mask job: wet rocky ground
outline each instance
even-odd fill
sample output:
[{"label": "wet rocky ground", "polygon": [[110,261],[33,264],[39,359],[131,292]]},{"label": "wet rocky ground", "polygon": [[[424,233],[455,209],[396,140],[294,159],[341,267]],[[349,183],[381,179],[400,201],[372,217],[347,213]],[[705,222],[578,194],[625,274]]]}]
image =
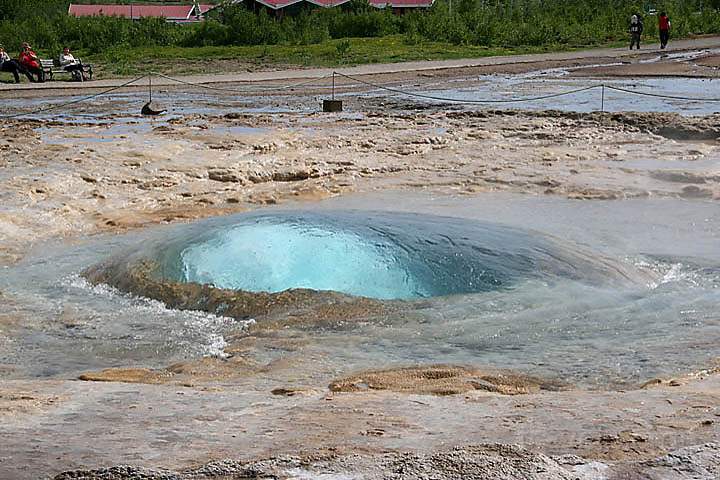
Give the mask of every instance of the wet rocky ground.
[{"label": "wet rocky ground", "polygon": [[401,480],[405,479],[450,480],[460,478],[476,480],[515,480],[520,478],[531,480],[593,480],[611,478],[665,479],[670,480],[693,478],[713,478],[720,474],[720,444],[709,443],[700,446],[682,449],[661,457],[634,465],[634,474],[626,467],[615,469],[601,462],[590,462],[573,455],[550,457],[530,451],[515,445],[483,445],[460,447],[428,454],[414,453],[389,453],[378,455],[340,455],[327,453],[306,457],[282,457],[253,462],[220,461],[182,472],[161,471],[127,466],[121,466],[92,471],[74,471],[58,475],[55,480],[85,479],[90,480],[123,480],[128,479],[175,480],[202,478],[294,479],[313,478],[328,479]]},{"label": "wet rocky ground", "polygon": [[[446,479],[454,478],[533,479],[711,479],[719,477],[720,376],[713,368],[691,375],[659,380],[624,391],[590,391],[475,366],[427,366],[420,370],[375,370],[337,378],[331,383],[308,367],[298,376],[298,364],[281,356],[265,364],[245,363],[242,352],[258,341],[284,352],[303,348],[291,338],[257,336],[236,343],[228,358],[201,358],[160,369],[142,365],[125,365],[72,378],[0,380],[0,470],[8,478],[47,478],[67,469],[57,479],[201,478]],[[118,233],[151,225],[178,222],[292,202],[309,202],[354,192],[386,190],[435,192],[463,196],[499,191],[558,196],[579,200],[669,197],[713,201],[720,199],[720,120],[719,116],[687,117],[674,114],[527,112],[435,106],[385,97],[346,100],[346,114],[324,114],[314,111],[315,98],[302,98],[303,111],[203,113],[152,119],[109,113],[100,122],[77,116],[62,122],[47,120],[7,120],[0,122],[0,266],[18,263],[33,246],[49,240],[77,241],[99,233]],[[21,308],[22,301],[0,291],[0,353],[21,323],[43,322]],[[0,365],[2,372],[22,373],[22,365]],[[120,463],[133,466],[91,469]],[[81,114],[93,114],[93,107],[82,107]],[[62,321],[73,325],[72,311]]]},{"label": "wet rocky ground", "polygon": [[138,119],[138,134],[131,127],[114,134],[112,122],[101,125],[56,125],[46,122],[6,121],[1,128],[3,202],[0,219],[4,239],[1,253],[9,262],[21,255],[28,241],[111,231],[228,213],[289,201],[321,199],[350,192],[365,192],[377,189],[419,189],[468,195],[491,191],[508,191],[586,199],[614,199],[654,196],[716,199],[720,194],[716,163],[720,125],[719,117],[684,117],[674,114],[580,114],[557,112],[481,111],[467,112],[394,101],[366,100],[357,114],[231,114],[220,116],[192,115],[154,126],[151,120]]}]

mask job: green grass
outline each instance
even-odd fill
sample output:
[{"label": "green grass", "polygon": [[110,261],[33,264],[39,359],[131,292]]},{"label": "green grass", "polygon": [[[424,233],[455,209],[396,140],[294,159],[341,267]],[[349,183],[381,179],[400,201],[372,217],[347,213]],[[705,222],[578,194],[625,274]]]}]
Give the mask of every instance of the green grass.
[{"label": "green grass", "polygon": [[[101,54],[82,57],[98,66],[102,77],[129,76],[154,71],[172,74],[231,72],[286,67],[329,67],[425,60],[439,60],[568,51],[591,47],[587,45],[547,45],[539,47],[527,47],[509,48],[462,45],[440,42],[419,41],[410,43],[403,34],[377,38],[348,38],[350,46],[342,55],[342,47],[337,47],[345,40],[332,40],[310,45],[213,46],[188,48],[178,47],[160,47],[111,49]],[[604,46],[615,46],[619,43],[611,43]]]}]

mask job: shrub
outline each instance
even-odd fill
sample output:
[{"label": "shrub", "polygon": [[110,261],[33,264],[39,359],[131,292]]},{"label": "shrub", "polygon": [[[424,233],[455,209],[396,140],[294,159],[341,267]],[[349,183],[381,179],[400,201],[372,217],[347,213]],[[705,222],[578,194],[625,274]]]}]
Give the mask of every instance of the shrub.
[{"label": "shrub", "polygon": [[[135,22],[126,19],[109,17],[75,18],[67,17],[68,0],[0,0],[0,41],[12,52],[19,48],[20,41],[30,41],[40,52],[56,54],[64,44],[87,53],[117,55],[123,48],[139,46],[193,46],[309,44],[352,37],[374,37],[403,34],[405,43],[412,44],[429,41],[504,47],[558,45],[577,46],[599,44],[626,38],[629,18],[633,13],[642,12],[640,1],[610,0],[599,2],[592,0],[451,0],[438,0],[429,11],[416,10],[401,16],[393,15],[390,8],[376,9],[365,0],[352,0],[339,8],[323,9],[298,5],[296,14],[278,20],[262,9],[258,14],[239,4],[227,5],[209,21],[194,25],[172,25],[160,19],[145,19]],[[720,0],[665,0],[656,7],[667,10],[672,18],[675,37],[705,33],[720,33]],[[656,17],[646,16],[646,36],[657,35]]]}]

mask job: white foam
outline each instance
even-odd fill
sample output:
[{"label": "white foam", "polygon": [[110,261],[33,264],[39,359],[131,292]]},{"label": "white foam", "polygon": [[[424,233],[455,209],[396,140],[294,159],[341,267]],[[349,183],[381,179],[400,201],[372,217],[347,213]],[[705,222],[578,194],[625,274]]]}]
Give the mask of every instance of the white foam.
[{"label": "white foam", "polygon": [[230,317],[215,315],[207,312],[194,310],[179,310],[170,308],[163,302],[145,297],[141,297],[125,293],[107,284],[92,284],[78,274],[72,274],[62,279],[62,285],[72,288],[81,290],[90,294],[108,299],[121,300],[129,303],[129,307],[141,312],[164,316],[173,316],[178,318],[182,321],[184,326],[204,335],[203,356],[224,358],[228,357],[224,350],[227,345],[226,338],[216,330],[230,326],[245,328],[255,323],[254,319],[239,321]]},{"label": "white foam", "polygon": [[360,480],[363,476],[345,474],[343,473],[318,473],[299,468],[285,470],[284,474],[288,476],[289,479],[294,480]]}]

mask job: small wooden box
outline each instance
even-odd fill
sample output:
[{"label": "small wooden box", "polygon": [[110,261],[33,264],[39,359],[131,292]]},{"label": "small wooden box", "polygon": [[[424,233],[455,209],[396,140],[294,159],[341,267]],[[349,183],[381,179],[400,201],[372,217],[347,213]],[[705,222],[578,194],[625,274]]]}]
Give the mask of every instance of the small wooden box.
[{"label": "small wooden box", "polygon": [[323,100],[323,112],[343,112],[342,100]]}]

